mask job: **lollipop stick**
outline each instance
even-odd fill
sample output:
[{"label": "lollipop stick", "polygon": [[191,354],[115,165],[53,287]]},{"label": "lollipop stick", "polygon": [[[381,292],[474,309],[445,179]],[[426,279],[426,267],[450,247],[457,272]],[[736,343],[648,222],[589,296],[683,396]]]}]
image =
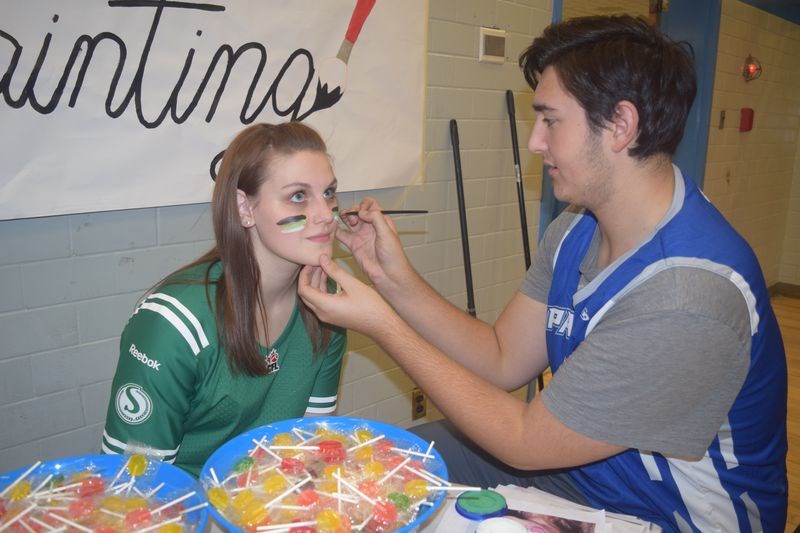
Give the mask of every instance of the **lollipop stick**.
[{"label": "lollipop stick", "polygon": [[150,513],[153,515],[158,514],[163,510],[171,506],[187,499],[195,495],[197,491],[192,491],[179,497],[157,508]]},{"label": "lollipop stick", "polygon": [[378,436],[373,438],[359,444],[353,446],[347,449],[347,452],[350,452],[360,448],[371,444],[384,438],[386,436],[384,435],[380,435]]},{"label": "lollipop stick", "polygon": [[38,461],[35,463],[16,479],[10,484],[0,493],[0,497],[4,496],[12,487],[21,481],[41,464],[41,461]]},{"label": "lollipop stick", "polygon": [[344,485],[351,490],[356,494],[368,502],[372,505],[376,505],[376,500],[373,499],[365,494],[357,488],[350,483],[343,479],[338,473],[334,472],[333,476],[338,480],[338,482]]},{"label": "lollipop stick", "polygon": [[32,504],[23,511],[15,516],[10,520],[4,524],[0,525],[0,531],[7,529],[11,524],[17,521],[25,515],[32,511],[37,505],[35,503]]},{"label": "lollipop stick", "polygon": [[55,513],[50,513],[49,516],[68,525],[73,528],[88,533],[93,533],[92,529],[81,525]]},{"label": "lollipop stick", "polygon": [[406,458],[394,468],[387,473],[384,477],[379,480],[380,485],[392,476],[398,471],[402,468],[407,465],[407,463],[411,461],[411,458]]},{"label": "lollipop stick", "polygon": [[173,523],[181,520],[181,516],[177,516],[159,523],[151,525],[145,528],[140,529],[136,530],[140,533],[143,533],[154,530],[158,529],[167,524]]},{"label": "lollipop stick", "polygon": [[316,525],[316,521],[303,521],[299,522],[295,522],[283,524],[275,524],[262,526],[258,526],[255,531],[276,531],[289,530],[293,528],[308,527]]},{"label": "lollipop stick", "polygon": [[264,507],[268,509],[270,506],[286,497],[289,494],[294,491],[301,486],[312,480],[312,478],[309,474],[308,476],[299,482],[292,486],[287,489],[272,500],[266,503]]}]

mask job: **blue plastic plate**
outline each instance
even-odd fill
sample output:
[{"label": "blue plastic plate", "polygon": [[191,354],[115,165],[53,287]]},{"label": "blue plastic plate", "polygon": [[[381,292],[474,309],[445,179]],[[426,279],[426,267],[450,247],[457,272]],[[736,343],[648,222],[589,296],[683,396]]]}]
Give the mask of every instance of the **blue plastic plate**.
[{"label": "blue plastic plate", "polygon": [[[268,440],[278,433],[290,433],[293,428],[313,432],[321,426],[338,433],[348,434],[360,429],[369,430],[374,436],[383,435],[393,441],[397,447],[425,452],[430,444],[416,435],[405,430],[382,422],[359,418],[334,416],[291,419],[262,426],[246,432],[226,442],[211,455],[204,465],[200,474],[200,481],[205,485],[212,486],[211,467],[220,479],[228,475],[236,462],[244,457],[254,447],[253,440],[260,441],[264,436]],[[440,491],[431,506],[423,506],[414,521],[397,530],[398,533],[407,533],[413,531],[433,514],[445,499],[445,491]],[[435,458],[429,460],[426,469],[440,478],[448,480],[445,464],[438,452],[434,449],[430,452]],[[210,504],[209,511],[222,524],[232,532],[244,532],[228,520]]]},{"label": "blue plastic plate", "polygon": [[[189,508],[206,502],[205,494],[201,485],[191,476],[176,466],[149,458],[147,468],[144,474],[136,480],[135,487],[144,492],[155,487],[163,482],[164,486],[160,488],[154,497],[155,500],[167,502],[181,495],[195,490],[196,494],[181,502],[184,508]],[[43,462],[24,478],[35,484],[37,479],[43,481],[48,474],[69,476],[80,472],[89,471],[100,474],[109,483],[123,467],[128,459],[128,455],[88,455],[71,457]],[[208,516],[208,506],[191,512],[186,515],[186,521],[196,526],[195,531],[204,531]],[[16,480],[33,465],[0,474],[0,492]],[[126,471],[119,480],[128,480]]]}]

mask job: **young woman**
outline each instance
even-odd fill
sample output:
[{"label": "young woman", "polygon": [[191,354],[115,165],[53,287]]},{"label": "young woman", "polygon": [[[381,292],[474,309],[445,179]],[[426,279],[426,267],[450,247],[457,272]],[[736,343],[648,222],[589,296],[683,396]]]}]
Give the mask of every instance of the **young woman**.
[{"label": "young woman", "polygon": [[240,132],[225,152],[211,202],[216,245],[202,257],[168,276],[141,300],[121,335],[119,362],[113,382],[102,445],[104,453],[145,453],[172,463],[197,476],[208,456],[223,443],[242,432],[269,422],[312,414],[329,414],[335,411],[341,363],[346,340],[344,332],[321,324],[297,297],[297,277],[302,265],[317,265],[320,254],[331,254],[336,228],[336,181],[323,141],[313,129],[296,121],[277,125],[256,124]]}]

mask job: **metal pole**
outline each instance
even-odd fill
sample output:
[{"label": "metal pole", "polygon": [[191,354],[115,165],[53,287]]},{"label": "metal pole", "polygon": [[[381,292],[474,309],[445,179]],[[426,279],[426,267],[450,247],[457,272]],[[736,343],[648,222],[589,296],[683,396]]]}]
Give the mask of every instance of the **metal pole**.
[{"label": "metal pole", "polygon": [[467,296],[467,312],[474,317],[476,316],[474,300],[472,276],[465,205],[463,186],[463,179],[461,165],[459,140],[457,123],[455,119],[450,119],[450,130],[453,152],[458,203],[462,246],[463,254]]}]

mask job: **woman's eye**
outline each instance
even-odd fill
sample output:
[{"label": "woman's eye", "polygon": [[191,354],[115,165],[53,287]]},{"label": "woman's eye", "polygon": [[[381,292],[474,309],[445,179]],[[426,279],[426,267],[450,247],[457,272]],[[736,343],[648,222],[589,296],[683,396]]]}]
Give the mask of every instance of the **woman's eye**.
[{"label": "woman's eye", "polygon": [[326,199],[334,199],[336,196],[336,190],[333,188],[329,188],[324,191],[323,196]]},{"label": "woman's eye", "polygon": [[303,202],[305,199],[305,193],[301,191],[299,191],[295,193],[290,197],[290,201],[297,203]]}]

